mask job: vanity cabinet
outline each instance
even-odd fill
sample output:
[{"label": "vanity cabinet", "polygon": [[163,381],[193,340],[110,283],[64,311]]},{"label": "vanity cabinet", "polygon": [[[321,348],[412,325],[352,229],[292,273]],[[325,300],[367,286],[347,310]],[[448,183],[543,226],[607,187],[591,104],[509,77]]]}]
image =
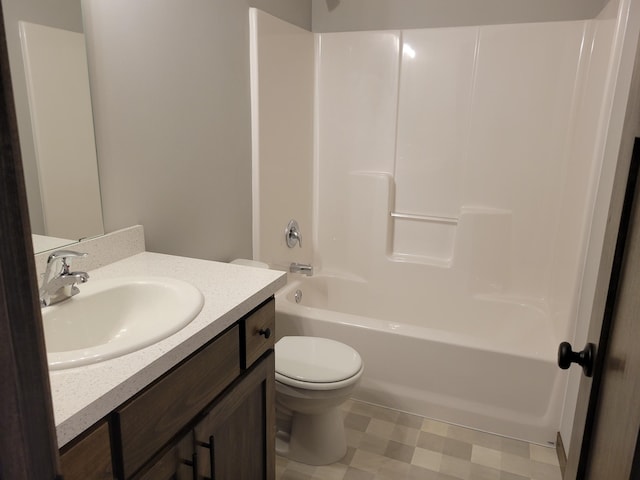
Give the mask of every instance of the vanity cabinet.
[{"label": "vanity cabinet", "polygon": [[[103,476],[67,476],[62,452],[64,480],[81,478],[85,480],[107,478],[145,480],[193,479],[238,480],[275,480],[275,379],[274,340],[275,302],[272,298],[244,317],[110,414],[98,428],[74,443],[74,448],[93,448],[109,454],[108,464],[114,468]],[[76,455],[69,463],[74,465],[81,460],[82,455]],[[94,436],[96,432],[102,443],[98,444]]]},{"label": "vanity cabinet", "polygon": [[61,470],[63,475],[64,480],[111,480],[113,476],[112,461],[108,423],[103,420],[94,427],[84,434],[82,438],[62,449],[60,453]]}]

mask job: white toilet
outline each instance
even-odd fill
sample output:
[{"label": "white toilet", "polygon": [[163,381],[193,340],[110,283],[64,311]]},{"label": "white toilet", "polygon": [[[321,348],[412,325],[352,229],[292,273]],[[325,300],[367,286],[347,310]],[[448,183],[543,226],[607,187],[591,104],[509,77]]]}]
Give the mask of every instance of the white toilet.
[{"label": "white toilet", "polygon": [[[359,353],[349,346],[331,339],[303,336],[285,336],[275,344],[276,409],[277,425],[276,450],[278,454],[299,462],[311,465],[325,465],[337,462],[346,454],[347,448],[343,417],[339,407],[348,399],[363,373],[363,363]],[[244,259],[236,259],[229,263],[262,268],[270,268],[266,263]]]},{"label": "white toilet", "polygon": [[343,416],[339,406],[350,397],[352,391],[363,373],[363,363],[359,354],[351,347],[331,339],[303,336],[287,336],[279,340],[275,345],[276,381],[276,403],[278,431],[276,439],[276,450],[278,454],[299,462],[311,465],[324,465],[336,462],[346,454],[347,447]]}]

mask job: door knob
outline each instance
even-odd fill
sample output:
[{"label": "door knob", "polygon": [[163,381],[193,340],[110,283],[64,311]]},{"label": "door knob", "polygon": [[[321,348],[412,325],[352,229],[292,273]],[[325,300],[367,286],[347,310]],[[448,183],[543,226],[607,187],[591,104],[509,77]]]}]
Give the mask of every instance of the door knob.
[{"label": "door knob", "polygon": [[582,351],[578,352],[574,352],[570,343],[568,342],[563,342],[559,345],[558,354],[558,366],[562,369],[568,369],[572,363],[576,363],[581,366],[586,377],[591,377],[593,373],[593,366],[595,358],[595,352],[596,348],[593,343],[588,343]]}]

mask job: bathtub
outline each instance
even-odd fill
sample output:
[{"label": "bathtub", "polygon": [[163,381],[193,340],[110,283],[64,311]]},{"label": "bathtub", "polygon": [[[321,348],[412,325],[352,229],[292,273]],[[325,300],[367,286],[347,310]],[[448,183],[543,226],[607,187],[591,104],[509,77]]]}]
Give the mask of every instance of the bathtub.
[{"label": "bathtub", "polygon": [[[544,445],[555,445],[560,419],[562,396],[561,372],[555,364],[556,342],[546,314],[542,310],[518,303],[475,298],[448,302],[447,309],[418,295],[409,300],[387,298],[382,291],[366,293],[366,284],[353,280],[321,275],[306,278],[290,275],[289,284],[276,294],[276,338],[288,335],[309,335],[329,338],[349,344],[359,352],[365,364],[364,375],[353,397],[359,400],[475,429]],[[302,292],[301,303],[295,303],[295,292]]]}]

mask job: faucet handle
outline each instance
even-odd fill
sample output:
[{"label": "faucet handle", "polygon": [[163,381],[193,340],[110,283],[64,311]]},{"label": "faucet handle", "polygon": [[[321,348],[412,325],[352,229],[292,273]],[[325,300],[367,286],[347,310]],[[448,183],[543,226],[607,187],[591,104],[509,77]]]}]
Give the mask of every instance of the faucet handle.
[{"label": "faucet handle", "polygon": [[298,224],[296,220],[292,219],[287,226],[285,233],[286,242],[288,247],[291,248],[295,247],[295,245],[297,242],[299,246],[302,247],[302,242],[301,235]]},{"label": "faucet handle", "polygon": [[79,252],[70,250],[57,250],[50,254],[48,258],[48,263],[56,259],[60,258],[64,259],[68,258],[81,257],[85,257],[89,254],[83,252]]},{"label": "faucet handle", "polygon": [[65,274],[69,273],[69,264],[66,259],[75,258],[82,258],[87,256],[89,254],[70,250],[57,250],[50,254],[47,260],[47,271],[49,274],[57,260],[60,260],[62,267],[61,273]]}]

